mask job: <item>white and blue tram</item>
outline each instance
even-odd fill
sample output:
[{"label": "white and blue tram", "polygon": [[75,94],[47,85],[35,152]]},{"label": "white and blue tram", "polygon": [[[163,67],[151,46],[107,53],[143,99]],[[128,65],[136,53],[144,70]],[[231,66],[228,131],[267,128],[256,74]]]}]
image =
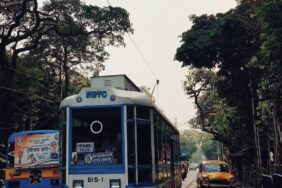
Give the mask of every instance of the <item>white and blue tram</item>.
[{"label": "white and blue tram", "polygon": [[181,182],[179,164],[180,158],[179,135],[178,131],[155,105],[150,96],[146,92],[142,91],[125,75],[117,75],[115,76],[105,76],[93,78],[91,82],[91,87],[82,89],[79,94],[68,97],[62,101],[60,111],[61,159],[61,184],[69,188],[122,188],[145,187],[172,188],[181,188]]}]

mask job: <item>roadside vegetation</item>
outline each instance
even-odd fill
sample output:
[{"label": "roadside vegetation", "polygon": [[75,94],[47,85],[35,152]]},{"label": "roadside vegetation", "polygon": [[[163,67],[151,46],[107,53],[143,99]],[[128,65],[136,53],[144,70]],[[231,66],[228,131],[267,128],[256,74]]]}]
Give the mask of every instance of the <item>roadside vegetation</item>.
[{"label": "roadside vegetation", "polygon": [[[241,172],[245,169],[256,169],[257,173],[264,172],[278,171],[282,160],[281,156],[282,148],[281,132],[282,108],[282,31],[282,2],[269,0],[238,0],[238,6],[227,12],[214,15],[189,16],[194,25],[181,35],[181,44],[177,50],[175,57],[184,67],[190,67],[183,87],[188,96],[194,99],[198,111],[196,117],[189,121],[192,125],[212,134],[215,140],[222,142],[228,150],[225,154]],[[270,152],[274,153],[274,162],[269,156]]]},{"label": "roadside vegetation", "polygon": [[0,51],[0,143],[5,143],[9,135],[14,132],[32,129],[52,129],[58,126],[58,111],[61,100],[65,97],[78,92],[84,86],[89,85],[89,77],[96,76],[104,69],[104,61],[110,56],[106,49],[107,45],[116,47],[125,45],[123,37],[125,33],[129,33],[133,32],[127,11],[121,8],[112,6],[102,7],[88,5],[79,0],[47,0],[43,1],[33,0],[2,0],[0,3]]}]

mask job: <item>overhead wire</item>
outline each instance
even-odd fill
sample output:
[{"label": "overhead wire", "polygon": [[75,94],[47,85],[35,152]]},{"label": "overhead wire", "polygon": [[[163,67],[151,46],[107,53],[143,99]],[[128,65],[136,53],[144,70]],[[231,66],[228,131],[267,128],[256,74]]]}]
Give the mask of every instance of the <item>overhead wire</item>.
[{"label": "overhead wire", "polygon": [[[141,57],[143,61],[149,69],[152,74],[156,79],[156,84],[158,87],[159,81],[157,75],[156,75],[146,58],[143,53],[140,49],[137,44],[129,33],[127,33],[128,36],[135,48]],[[48,102],[54,103],[56,102],[42,97],[41,97],[38,95],[26,92],[16,89],[12,88],[8,88],[0,85],[1,90],[2,89],[5,89],[11,91],[28,95],[30,95],[45,101]],[[34,77],[29,74],[22,72],[13,68],[9,67],[9,69],[11,69],[17,73],[23,75],[28,78],[33,78],[39,80],[39,79]],[[110,7],[111,6],[112,6],[109,0],[106,0]],[[62,85],[57,83],[57,85],[61,86],[62,87],[66,87]],[[53,84],[49,81],[46,81],[51,84]]]},{"label": "overhead wire", "polygon": [[[140,49],[137,44],[129,33],[126,33],[129,38],[137,51],[141,57],[144,63],[146,64],[150,71],[157,81],[158,83],[158,79],[159,80],[157,76],[150,65],[146,58]],[[109,0],[106,0],[110,7],[111,5],[112,7],[112,5]]]},{"label": "overhead wire", "polygon": [[[20,71],[11,67],[8,67],[8,69],[12,70],[17,73],[24,76],[24,77],[28,78],[32,78],[38,81],[42,81],[40,79],[33,76],[29,73]],[[57,83],[55,84],[63,88],[66,87],[64,85]],[[49,83],[50,84],[54,84],[54,83],[48,80],[44,80],[44,81]]]},{"label": "overhead wire", "polygon": [[14,92],[23,94],[32,96],[41,100],[51,103],[56,103],[56,101],[51,101],[53,100],[46,99],[38,95],[22,91],[17,89],[5,87],[5,86],[0,85],[0,88],[6,90]]}]

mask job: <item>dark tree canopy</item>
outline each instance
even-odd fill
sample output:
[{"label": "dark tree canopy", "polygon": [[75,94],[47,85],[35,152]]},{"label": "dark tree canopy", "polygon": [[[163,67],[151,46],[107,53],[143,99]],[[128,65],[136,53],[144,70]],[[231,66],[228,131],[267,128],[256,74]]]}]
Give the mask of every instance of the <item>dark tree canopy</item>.
[{"label": "dark tree canopy", "polygon": [[[215,78],[209,81],[199,94],[196,87],[186,87],[189,86],[202,86],[202,80],[198,80],[188,75],[185,87],[186,93],[195,98],[195,102],[198,107],[198,112],[196,120],[200,124],[211,126],[216,139],[220,139],[232,148],[233,152],[247,146],[255,147],[257,159],[257,167],[261,166],[259,161],[261,157],[264,168],[267,164],[268,156],[263,154],[269,152],[269,148],[274,148],[275,157],[275,166],[282,163],[279,157],[282,153],[282,139],[278,136],[282,131],[281,123],[282,119],[281,115],[282,109],[281,101],[282,91],[282,65],[281,61],[282,39],[282,14],[281,16],[282,5],[282,1],[262,0],[237,0],[239,6],[223,14],[195,16],[191,16],[191,20],[194,24],[190,29],[182,34],[181,40],[181,44],[176,53],[175,59],[181,62],[183,66],[189,66],[192,74],[199,73],[203,78],[206,75],[200,73],[202,68],[207,68],[216,74]],[[223,137],[218,137],[219,133]],[[275,167],[275,171],[279,170]]]},{"label": "dark tree canopy", "polygon": [[[44,0],[43,4],[36,0],[1,0],[0,5],[0,76],[1,81],[0,86],[0,126],[4,131],[0,131],[0,136],[6,135],[1,142],[3,142],[8,134],[18,127],[16,125],[33,116],[42,126],[54,124],[62,93],[62,88],[65,88],[64,97],[71,94],[78,89],[71,84],[76,83],[77,87],[81,84],[73,80],[77,79],[85,83],[87,79],[79,73],[78,66],[85,64],[84,69],[90,68],[97,74],[97,68],[104,68],[101,64],[109,55],[106,51],[106,46],[116,46],[125,45],[123,37],[125,33],[133,32],[127,11],[118,7],[100,7],[86,4],[79,0]],[[18,100],[18,95],[25,95],[26,103]],[[44,113],[45,107],[50,110],[51,117]],[[27,105],[31,106],[29,113],[25,113]],[[30,79],[32,83],[20,83]],[[16,112],[18,116],[13,116]]]},{"label": "dark tree canopy", "polygon": [[[213,15],[192,16],[191,18],[193,25],[190,30],[187,31],[182,34],[182,44],[177,50],[175,57],[178,61],[182,62],[182,66],[190,66],[194,68],[213,68],[216,70],[217,77],[212,85],[213,89],[218,95],[218,100],[224,99],[230,107],[234,108],[239,111],[243,121],[241,122],[249,127],[246,131],[252,134],[252,129],[251,125],[252,121],[251,116],[251,108],[249,83],[250,77],[248,66],[247,66],[250,60],[255,54],[258,48],[256,42],[253,42],[257,36],[253,36],[254,29],[248,26],[249,20],[237,10],[231,10],[224,14]],[[212,80],[207,79],[210,85]],[[195,85],[199,84],[197,80]],[[203,76],[205,74],[198,73]],[[228,135],[222,135],[229,137]]]}]

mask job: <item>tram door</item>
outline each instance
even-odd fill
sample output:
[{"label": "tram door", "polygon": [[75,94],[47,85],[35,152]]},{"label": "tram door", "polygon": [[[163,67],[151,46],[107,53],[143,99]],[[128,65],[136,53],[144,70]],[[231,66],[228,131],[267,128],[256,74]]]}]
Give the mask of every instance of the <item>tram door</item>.
[{"label": "tram door", "polygon": [[129,184],[140,184],[153,182],[152,173],[153,168],[152,163],[152,143],[151,120],[151,110],[149,107],[139,106],[128,106],[127,111],[127,124],[128,152],[128,178]]}]

